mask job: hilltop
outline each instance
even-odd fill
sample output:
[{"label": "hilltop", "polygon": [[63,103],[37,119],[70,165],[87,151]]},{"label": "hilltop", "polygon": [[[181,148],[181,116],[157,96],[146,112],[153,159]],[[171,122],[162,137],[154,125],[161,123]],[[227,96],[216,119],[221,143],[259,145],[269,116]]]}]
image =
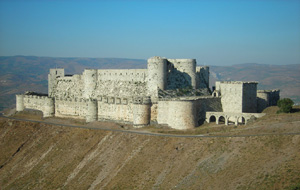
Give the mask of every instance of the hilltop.
[{"label": "hilltop", "polygon": [[[25,121],[18,121],[4,118],[0,118],[0,152],[1,156],[0,163],[0,185],[2,189],[143,189],[291,189],[299,188],[300,178],[299,174],[300,162],[299,148],[300,142],[299,128],[300,116],[299,107],[293,114],[275,114],[277,107],[271,107],[266,110],[267,115],[246,126],[233,127],[220,125],[218,130],[212,130],[217,127],[213,125],[206,125],[203,131],[205,135],[243,135],[247,134],[254,136],[224,137],[200,137],[194,138],[153,136],[114,131],[64,127],[50,124]],[[39,113],[30,116],[24,112],[14,116],[41,120]],[[114,123],[107,123],[102,125],[115,129],[121,129],[125,127]],[[80,121],[66,120],[59,121],[69,124],[86,125]],[[43,121],[55,121],[54,118]],[[288,133],[296,133],[298,134],[282,135]],[[187,133],[195,133],[194,130]]]}]

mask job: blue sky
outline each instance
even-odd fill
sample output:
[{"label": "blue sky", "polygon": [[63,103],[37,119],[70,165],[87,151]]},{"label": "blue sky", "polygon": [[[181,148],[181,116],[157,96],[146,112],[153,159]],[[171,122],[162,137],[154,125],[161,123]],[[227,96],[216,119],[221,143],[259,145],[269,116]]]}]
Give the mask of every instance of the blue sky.
[{"label": "blue sky", "polygon": [[169,58],[196,58],[199,65],[229,65],[243,63],[282,64],[300,64],[300,0],[291,0],[287,1],[273,0],[260,1],[256,0],[222,1],[213,0],[209,1],[173,1],[169,0],[163,1],[156,0],[152,1],[143,0],[137,1],[117,1],[113,0],[99,1],[67,0],[63,1],[55,0],[26,0],[22,1],[10,0],[0,0],[0,56],[26,55],[60,57],[66,57],[129,58],[146,59],[153,56],[161,56]]}]

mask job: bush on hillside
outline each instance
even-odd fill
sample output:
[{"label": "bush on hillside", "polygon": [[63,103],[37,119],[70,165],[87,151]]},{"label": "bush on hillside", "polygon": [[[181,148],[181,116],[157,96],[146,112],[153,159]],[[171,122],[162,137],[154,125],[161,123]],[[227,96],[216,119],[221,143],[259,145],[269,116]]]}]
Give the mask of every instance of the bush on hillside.
[{"label": "bush on hillside", "polygon": [[279,113],[290,113],[292,109],[292,107],[294,104],[294,103],[291,99],[287,98],[282,99],[278,100],[277,105],[279,108],[280,109],[276,112]]}]

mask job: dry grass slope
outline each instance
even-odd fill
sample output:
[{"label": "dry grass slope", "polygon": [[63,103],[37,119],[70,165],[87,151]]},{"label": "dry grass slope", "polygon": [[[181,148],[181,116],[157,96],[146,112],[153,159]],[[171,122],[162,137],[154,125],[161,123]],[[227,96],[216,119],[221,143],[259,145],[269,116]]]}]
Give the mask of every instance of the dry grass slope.
[{"label": "dry grass slope", "polygon": [[[279,135],[243,137],[193,138],[159,137],[108,131],[62,127],[45,124],[12,120],[0,118],[0,189],[254,189],[290,189],[300,184],[300,135]],[[290,123],[300,121],[299,113],[291,114],[271,115],[274,111],[266,110],[270,116],[257,121],[258,125],[251,124],[245,128],[238,127],[235,131],[226,132],[232,134],[263,132],[269,126],[278,133],[287,132],[281,129]],[[288,131],[299,131],[300,126],[299,124],[288,127]],[[280,126],[271,127],[277,123],[283,123]],[[276,120],[271,121],[271,117]]]}]

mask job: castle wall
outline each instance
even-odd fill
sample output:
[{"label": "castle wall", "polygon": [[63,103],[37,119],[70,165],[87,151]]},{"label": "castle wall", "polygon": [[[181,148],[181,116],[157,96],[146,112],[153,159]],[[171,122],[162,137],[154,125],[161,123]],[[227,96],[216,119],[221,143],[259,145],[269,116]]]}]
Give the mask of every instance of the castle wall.
[{"label": "castle wall", "polygon": [[243,99],[242,112],[245,113],[256,113],[257,111],[257,82],[244,82],[243,85]]},{"label": "castle wall", "polygon": [[151,111],[151,105],[149,104],[133,104],[133,124],[137,126],[149,125],[148,124],[150,123]]},{"label": "castle wall", "polygon": [[276,106],[278,101],[280,98],[280,90],[276,89],[277,90],[270,90],[270,91],[269,95],[270,93],[269,106]]},{"label": "castle wall", "polygon": [[222,111],[221,98],[209,97],[197,97],[199,98],[191,99],[188,98],[184,99],[167,99],[158,101],[157,112],[158,112],[157,119],[157,124],[166,124],[175,129],[189,129],[194,128],[200,125],[205,121],[206,117],[206,111]]},{"label": "castle wall", "polygon": [[155,103],[152,102],[150,109],[151,113],[150,114],[150,118],[151,122],[156,123],[157,123],[158,111],[158,103],[157,102]]},{"label": "castle wall", "polygon": [[54,97],[54,95],[56,92],[57,91],[53,92],[53,91],[56,87],[56,79],[62,77],[64,77],[65,73],[64,74],[64,69],[60,68],[58,69],[50,69],[50,71],[48,75],[48,93],[50,97]]},{"label": "castle wall", "polygon": [[250,113],[256,113],[257,111],[257,103],[256,96],[257,86],[257,82],[252,82],[230,81],[223,81],[221,82],[216,82],[216,91],[221,93],[221,97],[222,107],[224,112],[237,113],[243,113],[241,112]]},{"label": "castle wall", "polygon": [[192,88],[196,89],[196,60],[194,59],[168,59],[168,62],[172,64],[176,70],[182,73],[182,74],[189,83],[188,87],[189,86],[192,86]]},{"label": "castle wall", "polygon": [[103,81],[120,81],[141,82],[145,82],[147,77],[147,69],[124,69],[120,70],[114,69],[110,69],[108,70],[97,70],[97,74],[98,82]]},{"label": "castle wall", "polygon": [[16,111],[23,111],[25,109],[24,104],[24,95],[16,95]]},{"label": "castle wall", "polygon": [[225,82],[217,83],[216,84],[216,90],[219,90],[221,93],[221,99],[222,107],[224,112],[241,113],[243,110],[243,83],[241,82],[229,82],[223,81]]},{"label": "castle wall", "polygon": [[94,98],[98,98],[100,96],[109,96],[122,97],[141,96],[146,96],[147,94],[147,84],[144,82],[137,82],[127,81],[98,81],[96,88],[94,92]]},{"label": "castle wall", "polygon": [[17,99],[20,99],[16,101],[18,102],[19,100],[18,106],[20,111],[22,111],[20,105],[20,100],[22,96],[23,96],[23,109],[27,108],[28,109],[32,109],[39,110],[43,112],[43,117],[50,117],[54,115],[54,102],[53,98],[52,98],[45,96],[29,95],[25,95],[20,96],[18,95]]},{"label": "castle wall", "polygon": [[196,60],[194,59],[167,59],[168,70],[167,77],[167,89],[171,89],[184,88],[191,87],[195,89],[197,85],[196,68]]},{"label": "castle wall", "polygon": [[71,76],[68,76],[60,77],[55,80],[55,84],[52,90],[53,93],[52,93],[51,97],[62,98],[69,98],[73,99],[78,98],[78,99],[83,98],[84,85],[83,80],[83,75],[75,75]]},{"label": "castle wall", "polygon": [[66,99],[64,98],[59,98],[55,99],[55,115],[56,117],[69,118],[86,119],[88,103],[87,104],[87,100],[74,98],[75,99],[71,98]]},{"label": "castle wall", "polygon": [[133,105],[129,100],[129,99],[124,98],[104,97],[102,99],[98,101],[98,120],[106,120],[119,121],[132,123],[133,121]]},{"label": "castle wall", "polygon": [[171,101],[169,102],[168,125],[172,127],[172,128],[179,129],[191,129],[196,127],[197,126],[196,119],[196,111],[195,106],[193,101]]},{"label": "castle wall", "polygon": [[82,97],[85,98],[90,98],[94,97],[94,95],[93,93],[96,87],[97,81],[97,70],[95,69],[85,69],[82,76],[83,82],[83,92]]},{"label": "castle wall", "polygon": [[219,97],[186,97],[168,98],[164,99],[160,97],[171,97],[176,96],[174,89],[191,88],[200,89],[193,94],[204,94],[201,88],[205,88],[209,89],[209,67],[196,67],[196,59],[169,59],[158,57],[153,57],[148,60],[148,69],[101,70],[91,69],[85,69],[82,75],[64,76],[64,69],[51,69],[48,76],[49,84],[49,90],[48,97],[41,94],[16,95],[16,107],[17,111],[21,111],[27,108],[41,110],[46,118],[54,115],[60,117],[83,119],[89,122],[104,120],[132,123],[136,127],[147,125],[152,121],[161,124],[166,124],[175,129],[188,129],[196,127],[200,125],[205,121],[207,112],[211,112],[221,117],[220,113],[225,113],[225,118],[227,123],[233,120],[238,123],[244,119],[238,115],[245,112],[252,113],[271,105],[276,105],[279,95],[279,91],[257,91],[257,82],[216,82],[216,90],[214,93]]},{"label": "castle wall", "polygon": [[257,112],[261,112],[266,108],[269,106],[273,106],[277,105],[277,102],[280,98],[279,93],[281,92],[278,90],[257,90]]},{"label": "castle wall", "polygon": [[196,69],[196,86],[197,90],[199,88],[208,88],[209,90],[209,67],[205,66],[201,67],[203,66],[197,66]]},{"label": "castle wall", "polygon": [[98,116],[98,112],[97,101],[95,100],[91,100],[91,99],[87,101],[87,109],[86,118],[86,122],[90,122],[97,121],[98,119],[97,114]]},{"label": "castle wall", "polygon": [[160,124],[168,124],[169,120],[169,101],[158,101],[157,114],[158,112],[157,117],[157,123]]},{"label": "castle wall", "polygon": [[124,69],[120,70],[110,69],[103,70],[89,69],[84,70],[83,75],[64,76],[64,69],[51,69],[48,77],[49,79],[49,97],[66,98],[89,98],[96,99],[101,96],[127,97],[132,96],[149,96],[153,97],[153,100],[158,97],[158,88],[163,90],[168,89],[186,88],[190,86],[194,88],[201,88],[205,86],[207,80],[209,80],[209,71],[207,67],[199,67],[196,75],[196,59],[167,59],[159,57],[154,57],[149,59],[148,60],[148,69]]}]

